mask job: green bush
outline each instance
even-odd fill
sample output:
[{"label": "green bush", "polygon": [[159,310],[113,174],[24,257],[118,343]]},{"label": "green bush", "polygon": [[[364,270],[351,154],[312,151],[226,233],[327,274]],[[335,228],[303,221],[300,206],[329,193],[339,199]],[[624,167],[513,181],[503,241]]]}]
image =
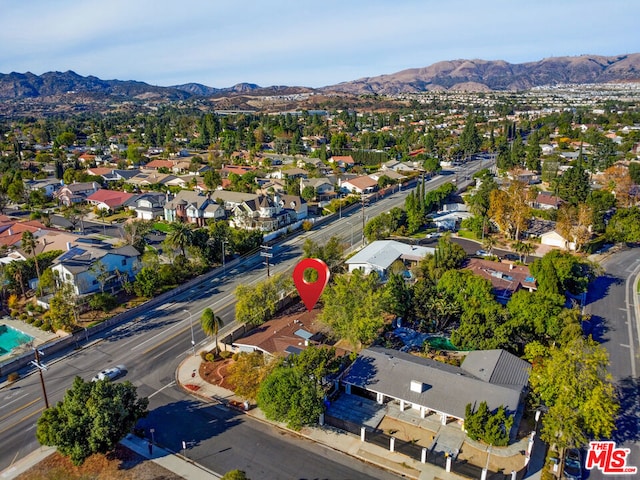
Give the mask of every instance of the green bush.
[{"label": "green bush", "polygon": [[232,358],[233,361],[237,361],[239,357],[240,354],[238,353],[233,353]]},{"label": "green bush", "polygon": [[117,305],[117,300],[113,294],[107,293],[96,293],[90,297],[89,301],[89,305],[92,310],[100,310],[106,313],[114,309]]},{"label": "green bush", "polygon": [[43,323],[42,319],[38,318],[36,318],[33,322],[33,326],[40,328],[41,327]]},{"label": "green bush", "polygon": [[215,354],[211,352],[207,352],[209,353],[206,353],[205,360],[208,362],[213,362],[215,359]]},{"label": "green bush", "polygon": [[508,416],[504,407],[501,406],[493,412],[489,411],[487,404],[484,400],[474,412],[471,404],[467,404],[464,425],[468,435],[473,440],[480,440],[492,445],[499,446],[507,446],[509,439],[509,434],[514,420],[513,416]]},{"label": "green bush", "polygon": [[221,352],[220,353],[220,357],[223,359],[227,359],[231,357],[232,356],[232,352],[228,351],[223,351]]}]

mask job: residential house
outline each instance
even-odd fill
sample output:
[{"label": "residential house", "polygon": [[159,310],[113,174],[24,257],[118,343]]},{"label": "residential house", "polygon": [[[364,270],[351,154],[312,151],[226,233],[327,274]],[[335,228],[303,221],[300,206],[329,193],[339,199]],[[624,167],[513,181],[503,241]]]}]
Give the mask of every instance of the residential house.
[{"label": "residential house", "polygon": [[351,155],[345,156],[339,156],[333,155],[328,161],[335,164],[340,168],[345,170],[351,168],[355,165],[355,161]]},{"label": "residential house", "polygon": [[86,201],[100,210],[109,210],[113,211],[124,206],[125,203],[133,197],[133,194],[114,190],[100,189],[87,197]]},{"label": "residential house", "polygon": [[245,201],[241,204],[235,207],[233,211],[233,217],[230,223],[231,226],[248,230],[257,230],[265,232],[271,232],[292,223],[290,215],[285,209],[280,196],[276,195],[274,197],[266,196],[260,196],[253,200]]},{"label": "residential house", "polygon": [[335,198],[336,194],[335,189],[333,183],[329,179],[325,177],[319,178],[300,178],[300,191],[302,192],[306,187],[310,187],[314,188],[316,195],[317,201],[326,201]]},{"label": "residential house", "polygon": [[193,223],[199,226],[205,226],[208,220],[218,220],[226,217],[224,206],[220,204],[214,199],[202,193],[186,190],[182,190],[176,194],[174,198],[166,202],[164,206],[164,214],[165,220],[172,222],[179,221],[189,223]]},{"label": "residential house", "polygon": [[492,285],[494,294],[500,303],[506,304],[513,294],[522,289],[525,289],[530,292],[537,290],[537,284],[528,267],[524,265],[517,265],[511,262],[498,262],[484,259],[470,258],[464,268],[472,272],[477,275],[490,281]]},{"label": "residential house", "polygon": [[125,279],[132,281],[139,269],[138,258],[140,254],[135,248],[129,245],[118,248],[113,248],[109,245],[104,243],[99,246],[79,246],[71,247],[55,260],[51,268],[58,283],[69,285],[76,296],[84,295],[97,292],[103,289],[106,291],[119,289]]},{"label": "residential house", "polygon": [[224,190],[217,190],[211,193],[211,197],[219,204],[223,205],[226,211],[230,213],[238,206],[244,202],[256,199],[260,196],[254,193],[239,192]]},{"label": "residential house", "polygon": [[388,171],[392,171],[402,173],[406,173],[416,171],[416,167],[412,164],[405,162],[401,162],[397,160],[390,160],[382,164],[381,170],[385,172]]},{"label": "residential house", "polygon": [[133,197],[125,203],[125,207],[135,210],[137,214],[137,218],[143,220],[149,220],[164,219],[164,208],[167,198],[167,194],[156,192],[147,192]]},{"label": "residential house", "polygon": [[233,350],[237,352],[253,352],[258,351],[271,357],[286,356],[299,353],[310,345],[316,345],[321,342],[323,326],[317,319],[317,312],[313,311],[309,312],[305,311],[276,318],[268,321],[232,343]]},{"label": "residential house", "polygon": [[167,160],[157,159],[151,161],[144,165],[144,170],[157,170],[161,168],[167,169],[167,171],[172,171],[175,164],[175,161]]},{"label": "residential house", "polygon": [[378,184],[376,180],[367,175],[368,176],[361,176],[344,181],[340,185],[340,190],[345,193],[364,194],[372,193],[378,188]]},{"label": "residential house", "polygon": [[437,416],[443,426],[452,420],[464,425],[467,404],[476,408],[483,400],[491,411],[503,406],[507,414],[515,416],[510,436],[514,438],[519,426],[531,367],[529,363],[503,350],[483,350],[469,352],[459,367],[403,352],[379,347],[371,347],[361,351],[357,358],[340,381],[347,394],[374,396],[378,404],[382,405],[389,401],[398,403],[401,411],[409,408],[418,411],[422,419],[430,415]]},{"label": "residential house", "polygon": [[554,195],[550,192],[539,192],[536,198],[532,204],[532,207],[536,209],[549,210],[557,209],[565,202],[559,197]]},{"label": "residential house", "polygon": [[297,221],[305,219],[308,217],[308,209],[307,202],[299,196],[295,195],[288,195],[284,194],[279,196],[280,202],[280,207],[288,211],[292,223],[295,223]]},{"label": "residential house", "polygon": [[142,188],[148,187],[151,185],[157,184],[164,185],[168,181],[176,179],[177,177],[173,175],[169,174],[163,174],[154,172],[150,173],[142,172],[127,180],[127,183]]},{"label": "residential house", "polygon": [[308,171],[300,168],[290,168],[288,169],[280,169],[275,171],[268,175],[270,178],[285,179],[289,178],[293,179],[308,178]]},{"label": "residential house", "polygon": [[54,178],[47,178],[43,179],[24,180],[25,191],[29,192],[37,190],[41,190],[46,197],[52,198],[57,190],[58,190],[62,187],[63,183],[61,180]]},{"label": "residential house", "polygon": [[382,240],[373,242],[345,261],[348,267],[349,272],[359,269],[366,274],[373,272],[377,273],[382,280],[388,277],[390,267],[398,260],[402,261],[406,267],[417,263],[427,255],[435,253],[435,248],[410,245],[400,242],[392,240]]},{"label": "residential house", "polygon": [[541,245],[545,245],[559,248],[565,250],[576,251],[576,244],[563,236],[555,230],[540,234],[540,241]]},{"label": "residential house", "polygon": [[70,206],[74,204],[84,202],[86,198],[97,191],[101,186],[95,182],[86,182],[84,183],[75,183],[63,186],[54,194],[54,198],[60,203],[66,206]]}]

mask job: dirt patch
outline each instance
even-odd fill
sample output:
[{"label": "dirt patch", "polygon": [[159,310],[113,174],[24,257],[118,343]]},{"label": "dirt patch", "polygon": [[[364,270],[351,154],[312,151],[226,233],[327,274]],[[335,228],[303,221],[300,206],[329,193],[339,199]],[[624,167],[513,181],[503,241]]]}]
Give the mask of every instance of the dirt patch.
[{"label": "dirt patch", "polygon": [[228,367],[234,362],[232,358],[228,358],[223,360],[220,359],[213,362],[202,361],[200,365],[199,370],[200,377],[204,380],[209,383],[229,390],[233,390],[233,386],[226,380]]},{"label": "dirt patch", "polygon": [[[392,435],[400,440],[413,442],[423,447],[430,448],[436,433],[396,419],[391,417],[384,417],[378,428],[382,429],[387,434]],[[518,454],[508,457],[500,457],[494,453],[490,455],[489,469],[493,471],[501,471],[509,473],[514,470],[519,472],[524,466],[524,455]],[[469,463],[484,468],[487,460],[487,454],[486,450],[476,448],[465,441],[458,455],[458,459],[467,461]],[[493,447],[494,452],[500,447]]]},{"label": "dirt patch", "polygon": [[82,466],[77,467],[67,458],[56,452],[40,462],[35,466],[16,477],[17,480],[85,480],[89,479],[96,480],[179,480],[183,478],[146,459],[125,447],[118,445],[114,451],[108,455],[94,454],[87,459]]}]

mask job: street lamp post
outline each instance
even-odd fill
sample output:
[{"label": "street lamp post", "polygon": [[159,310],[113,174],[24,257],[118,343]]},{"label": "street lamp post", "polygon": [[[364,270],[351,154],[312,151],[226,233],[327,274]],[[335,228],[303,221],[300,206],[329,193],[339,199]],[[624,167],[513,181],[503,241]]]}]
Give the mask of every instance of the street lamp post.
[{"label": "street lamp post", "polygon": [[222,240],[221,245],[222,264],[223,268],[223,275],[227,274],[226,273],[226,252],[225,245],[229,243],[225,240]]},{"label": "street lamp post", "polygon": [[191,333],[191,341],[193,353],[194,357],[196,355],[195,348],[195,342],[193,326],[192,320],[192,316],[191,312],[183,308],[183,312],[187,313],[189,316],[190,327]]}]

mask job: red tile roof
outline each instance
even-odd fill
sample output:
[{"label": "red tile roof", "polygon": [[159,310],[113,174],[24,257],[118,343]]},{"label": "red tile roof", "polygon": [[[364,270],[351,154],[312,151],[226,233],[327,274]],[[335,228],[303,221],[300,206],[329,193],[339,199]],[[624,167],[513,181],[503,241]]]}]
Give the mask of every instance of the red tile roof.
[{"label": "red tile roof", "polygon": [[88,197],[87,196],[87,201],[104,203],[111,208],[115,208],[120,206],[123,204],[133,196],[133,194],[117,191],[112,190],[100,189]]}]

